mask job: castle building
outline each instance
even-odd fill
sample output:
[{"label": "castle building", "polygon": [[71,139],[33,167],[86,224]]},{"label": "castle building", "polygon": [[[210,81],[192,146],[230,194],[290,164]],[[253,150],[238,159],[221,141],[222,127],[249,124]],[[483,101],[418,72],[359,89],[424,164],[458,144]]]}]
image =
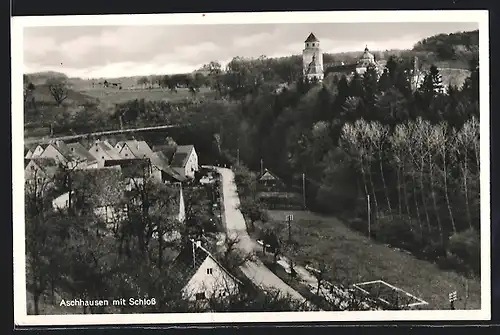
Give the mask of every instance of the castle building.
[{"label": "castle building", "polygon": [[378,73],[381,67],[376,60],[374,54],[370,53],[368,47],[366,46],[363,54],[362,55],[358,60],[356,66],[356,72],[361,75],[365,73],[368,67],[372,66],[374,66]]},{"label": "castle building", "polygon": [[322,81],[324,76],[323,65],[323,55],[320,46],[319,40],[315,37],[313,33],[311,33],[305,41],[305,47],[303,50],[303,72],[304,76],[310,80],[315,80]]}]

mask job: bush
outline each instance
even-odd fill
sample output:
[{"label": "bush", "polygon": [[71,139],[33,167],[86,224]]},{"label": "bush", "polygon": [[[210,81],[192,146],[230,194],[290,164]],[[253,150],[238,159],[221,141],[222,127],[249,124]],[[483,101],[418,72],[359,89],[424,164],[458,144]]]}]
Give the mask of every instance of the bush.
[{"label": "bush", "polygon": [[478,232],[473,229],[467,229],[467,230],[451,235],[448,242],[447,257],[448,261],[465,271],[469,272],[471,271],[477,274],[480,274],[480,237]]},{"label": "bush", "polygon": [[397,215],[389,215],[381,214],[374,222],[372,225],[372,233],[375,238],[383,243],[389,244],[393,246],[408,248],[410,246],[414,244],[415,239],[413,234],[408,228],[408,224],[405,219]]}]

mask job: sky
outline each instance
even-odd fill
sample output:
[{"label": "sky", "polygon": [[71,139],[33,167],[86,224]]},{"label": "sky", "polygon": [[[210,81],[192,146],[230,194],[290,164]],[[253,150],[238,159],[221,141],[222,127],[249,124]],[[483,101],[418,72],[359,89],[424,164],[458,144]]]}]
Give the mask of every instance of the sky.
[{"label": "sky", "polygon": [[109,77],[121,77],[156,74],[190,73],[213,60],[225,64],[235,56],[248,57],[258,57],[262,55],[273,57],[301,54],[304,47],[304,41],[311,31],[320,41],[320,45],[324,53],[332,53],[352,51],[362,51],[366,44],[370,50],[408,49],[421,39],[437,34],[479,29],[477,23],[426,22],[420,23],[310,23],[188,25],[140,26],[91,26],[25,27],[23,32],[24,72],[57,71],[72,77],[90,78]]}]

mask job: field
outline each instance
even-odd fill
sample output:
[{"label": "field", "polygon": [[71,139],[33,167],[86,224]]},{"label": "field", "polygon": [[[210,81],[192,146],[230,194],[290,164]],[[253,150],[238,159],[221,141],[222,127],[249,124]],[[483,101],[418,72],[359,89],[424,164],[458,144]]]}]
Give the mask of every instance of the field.
[{"label": "field", "polygon": [[[194,97],[187,88],[179,88],[176,93],[166,89],[161,89],[157,88],[149,89],[124,89],[120,90],[116,88],[89,88],[81,91],[84,94],[91,97],[99,99],[103,104],[112,105],[119,103],[125,102],[129,100],[142,99],[153,101],[158,101],[162,100],[167,101],[172,101],[181,100]],[[202,87],[196,97],[203,97],[212,95],[215,93],[208,88]]]},{"label": "field", "polygon": [[[327,276],[332,283],[351,284],[378,280],[382,280],[403,290],[429,303],[426,307],[430,309],[449,309],[448,298],[448,292],[457,291],[459,299],[454,306],[458,309],[480,309],[480,281],[469,279],[467,286],[465,277],[451,271],[444,271],[434,264],[418,259],[411,255],[376,242],[352,230],[335,218],[302,211],[284,211],[270,210],[270,224],[280,230],[283,241],[288,238],[288,230],[285,221],[285,214],[293,214],[294,219],[291,225],[292,239],[297,240],[300,246],[293,257],[301,265],[314,261],[325,261],[331,269]],[[468,286],[468,294],[465,293]]]}]

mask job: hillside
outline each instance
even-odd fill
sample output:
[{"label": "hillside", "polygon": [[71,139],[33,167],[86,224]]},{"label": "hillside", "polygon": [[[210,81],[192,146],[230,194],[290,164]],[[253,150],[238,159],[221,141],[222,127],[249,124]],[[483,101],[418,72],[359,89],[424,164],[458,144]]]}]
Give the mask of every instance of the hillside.
[{"label": "hillside", "polygon": [[[64,100],[63,104],[69,106],[79,106],[91,104],[99,104],[99,100],[95,98],[85,94],[79,91],[72,87],[67,88],[67,94],[68,96],[66,100]],[[36,102],[40,104],[47,105],[55,104],[54,99],[52,96],[48,85],[44,83],[44,84],[35,85],[35,89],[32,94]]]},{"label": "hillside", "polygon": [[435,57],[437,61],[446,61],[459,62],[470,66],[470,62],[478,59],[479,53],[479,30],[462,32],[447,34],[440,34],[426,38],[416,43],[412,51],[417,52],[423,52]]}]

